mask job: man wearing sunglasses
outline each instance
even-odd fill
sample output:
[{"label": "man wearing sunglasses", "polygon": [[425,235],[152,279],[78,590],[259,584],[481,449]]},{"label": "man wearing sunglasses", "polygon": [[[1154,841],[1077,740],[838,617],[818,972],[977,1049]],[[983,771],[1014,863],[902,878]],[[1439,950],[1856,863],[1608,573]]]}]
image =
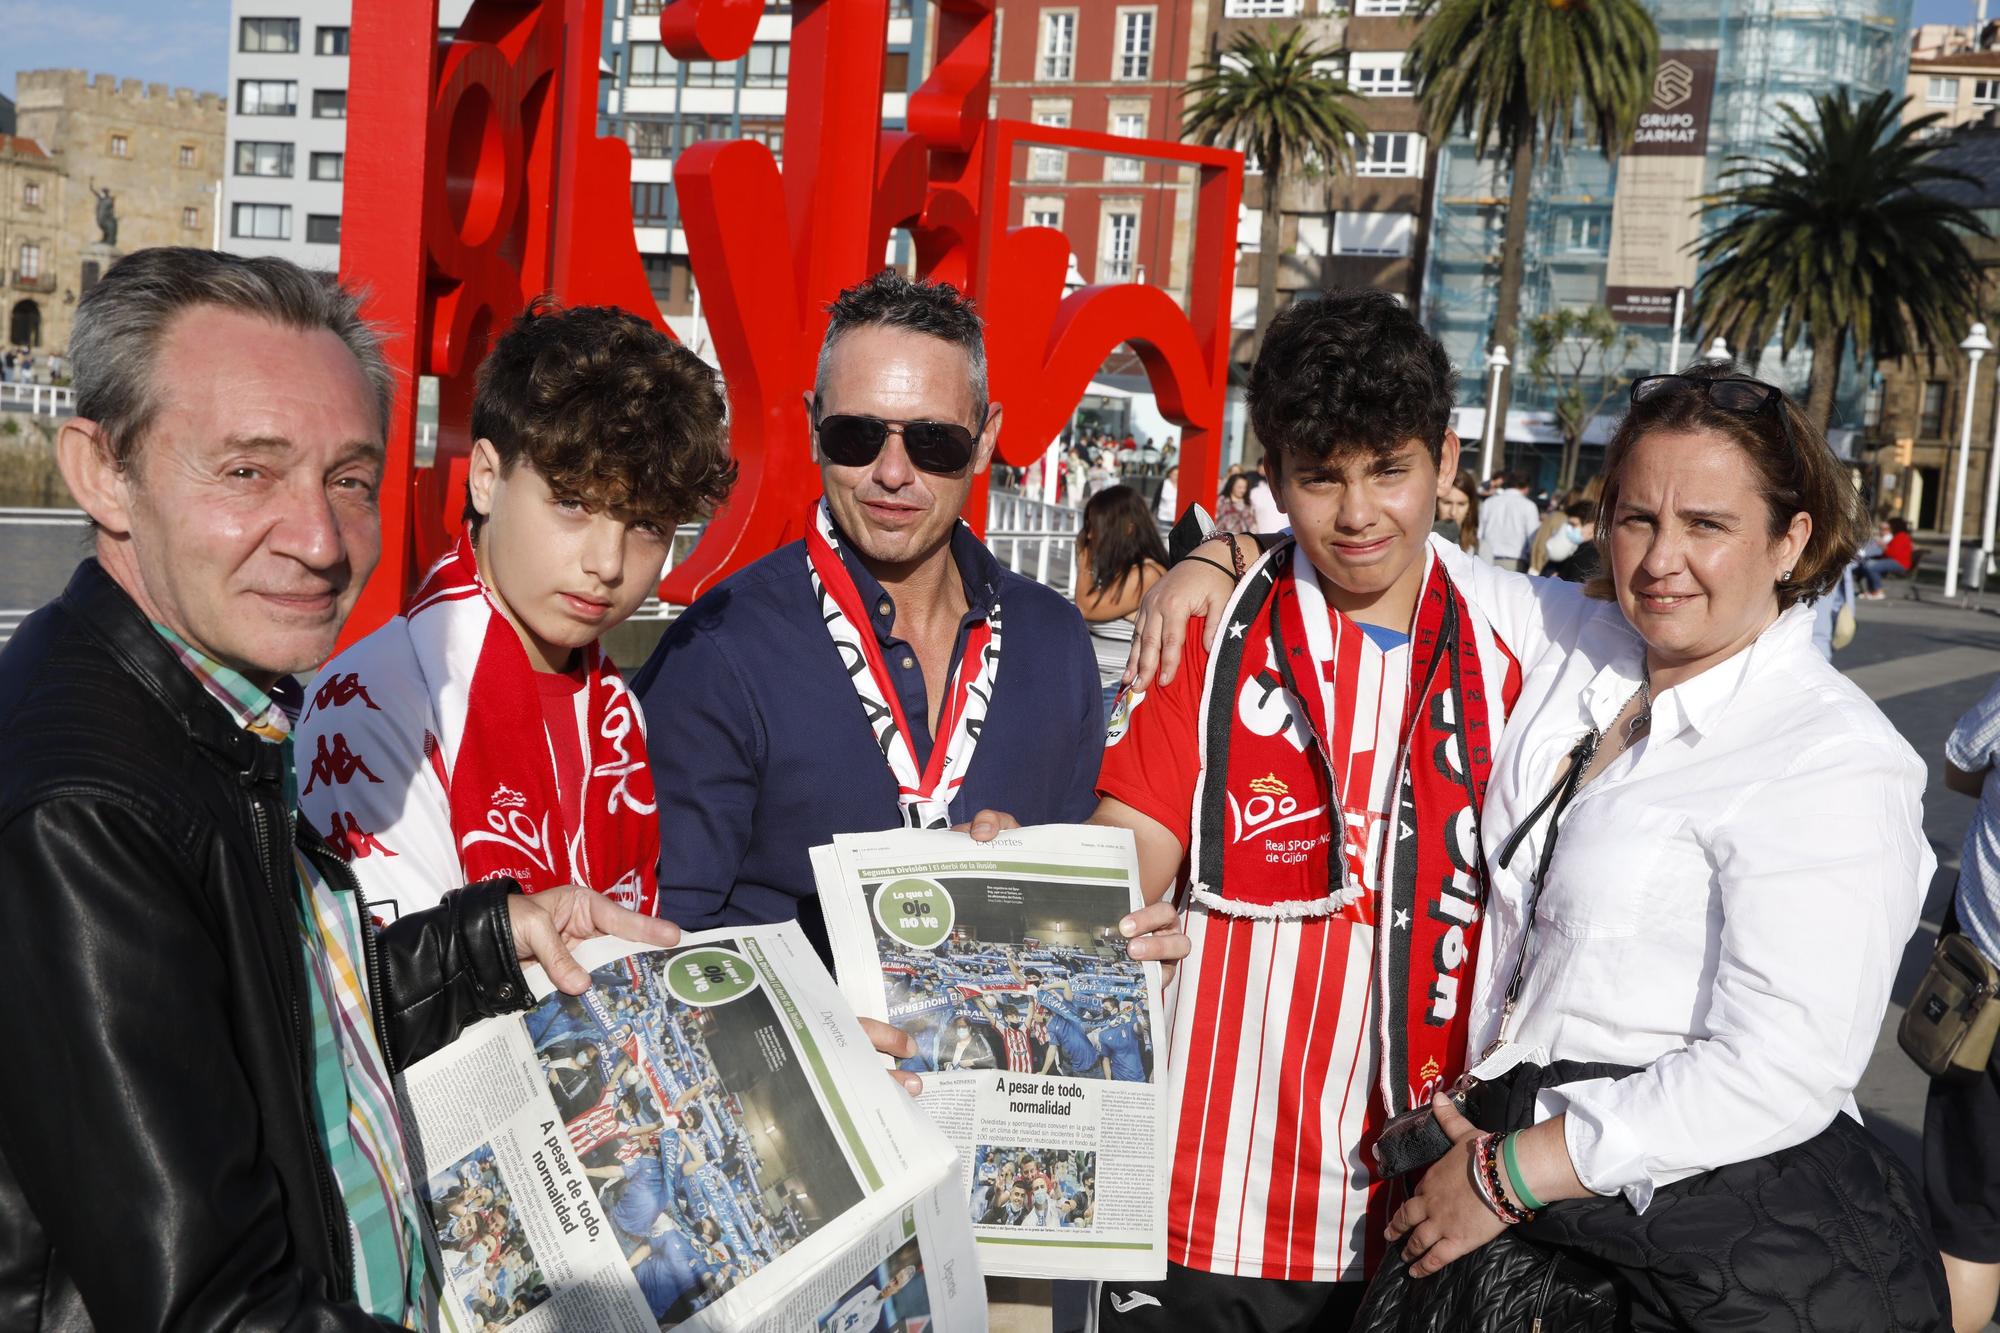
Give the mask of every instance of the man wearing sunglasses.
[{"label": "man wearing sunglasses", "polygon": [[[884,272],[842,293],[834,303],[807,407],[826,498],[799,517],[806,534],[725,581],[682,615],[633,683],[649,716],[649,745],[662,817],[660,912],[689,928],[797,919],[824,956],[829,952],[807,852],[836,833],[963,824],[985,809],[1010,810],[1025,824],[1084,820],[1092,811],[1104,729],[1094,658],[1082,618],[1061,594],[1004,569],[959,517],[976,475],[989,466],[1003,414],[987,397],[983,336],[978,316],[952,288]],[[1135,941],[1134,957],[1159,957],[1160,941]]]}]

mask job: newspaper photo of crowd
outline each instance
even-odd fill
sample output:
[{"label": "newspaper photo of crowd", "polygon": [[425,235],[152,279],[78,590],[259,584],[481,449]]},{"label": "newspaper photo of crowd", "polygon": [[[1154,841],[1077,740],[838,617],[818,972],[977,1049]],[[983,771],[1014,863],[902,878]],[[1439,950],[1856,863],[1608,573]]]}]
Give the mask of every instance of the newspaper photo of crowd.
[{"label": "newspaper photo of crowd", "polygon": [[551,1293],[529,1243],[521,1220],[495,1162],[490,1145],[483,1144],[427,1181],[426,1194],[447,1278],[464,1293],[466,1323],[473,1333],[502,1329],[548,1300]]},{"label": "newspaper photo of crowd", "polygon": [[1088,1229],[1094,1226],[1094,1199],[1096,1184],[1096,1152],[1077,1150],[980,1145],[974,1154],[970,1203],[972,1221],[981,1226],[1036,1228]]},{"label": "newspaper photo of crowd", "polygon": [[913,1236],[826,1309],[816,1320],[817,1333],[921,1333],[930,1326],[931,1308],[923,1270],[919,1241]]},{"label": "newspaper photo of crowd", "polygon": [[675,952],[645,952],[600,967],[584,996],[552,995],[527,1016],[529,1033],[569,1139],[611,1223],[653,1315],[664,1328],[683,1321],[861,1200],[863,1189],[824,1116],[764,987],[705,1008],[686,1004],[671,993],[663,978]]},{"label": "newspaper photo of crowd", "polygon": [[1144,965],[1130,958],[1116,924],[1128,909],[1121,896],[1096,888],[1023,880],[946,876],[939,879],[951,896],[954,914],[951,934],[934,949],[917,948],[888,934],[877,919],[874,934],[885,978],[888,1020],[912,1036],[918,1050],[899,1064],[914,1073],[998,1069],[1010,1072],[1140,1082],[1150,1079],[1154,1065],[1153,1037],[1147,1011]]}]

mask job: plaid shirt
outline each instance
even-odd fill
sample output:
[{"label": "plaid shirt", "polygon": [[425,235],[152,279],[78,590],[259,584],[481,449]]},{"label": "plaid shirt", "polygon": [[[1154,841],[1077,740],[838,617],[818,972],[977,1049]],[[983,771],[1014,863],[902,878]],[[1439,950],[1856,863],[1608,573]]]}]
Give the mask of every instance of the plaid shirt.
[{"label": "plaid shirt", "polygon": [[[314,1100],[317,1126],[349,1218],[356,1300],[374,1315],[414,1328],[426,1326],[431,1293],[423,1240],[425,1217],[413,1187],[392,1084],[374,1034],[362,965],[362,931],[367,929],[356,894],[335,892],[303,853],[294,848],[300,903],[301,946],[306,965],[314,1046]],[[233,670],[199,652],[165,626],[154,626],[179,659],[246,730],[284,748],[285,802],[293,820],[298,819],[296,776],[291,753],[291,720],[271,696]]]}]

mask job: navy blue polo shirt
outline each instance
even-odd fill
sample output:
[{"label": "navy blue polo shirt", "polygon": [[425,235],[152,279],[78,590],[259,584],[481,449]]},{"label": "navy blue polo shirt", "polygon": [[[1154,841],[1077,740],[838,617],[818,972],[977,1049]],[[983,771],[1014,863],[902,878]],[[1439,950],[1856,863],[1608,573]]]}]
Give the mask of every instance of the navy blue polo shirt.
[{"label": "navy blue polo shirt", "polygon": [[[791,543],[727,579],[682,614],[632,681],[647,715],[649,752],[661,815],[660,914],[689,929],[798,920],[824,957],[828,951],[808,851],[839,834],[901,827],[896,786],[821,616],[810,585],[804,543]],[[995,691],[970,767],[950,812],[957,823],[987,807],[1013,814],[1023,825],[1082,821],[1092,814],[1105,730],[1096,665],[1085,623],[1062,595],[1001,567],[986,546],[960,525],[950,547],[971,608],[960,623],[951,661],[956,673],[971,626],[1002,604],[1004,624]],[[908,720],[917,763],[926,765],[933,743],[925,681],[912,649],[892,632],[895,604],[843,539],[840,544]]]}]

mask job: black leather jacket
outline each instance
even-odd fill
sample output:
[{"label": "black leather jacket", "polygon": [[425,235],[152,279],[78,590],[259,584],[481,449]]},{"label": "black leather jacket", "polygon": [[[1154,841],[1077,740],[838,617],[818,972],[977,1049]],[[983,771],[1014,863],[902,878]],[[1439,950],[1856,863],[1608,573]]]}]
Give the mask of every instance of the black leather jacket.
[{"label": "black leather jacket", "polygon": [[[307,1004],[292,837],[338,890],[359,892],[345,865],[306,827],[292,834],[284,809],[278,748],[247,734],[176,658],[135,605],[92,560],[82,563],[62,597],[27,620],[0,656],[0,1110],[0,1330],[374,1330],[379,1324],[354,1304],[348,1222],[312,1118]],[[445,1045],[468,1023],[527,1003],[505,907],[511,881],[469,887],[377,934],[366,951],[379,1038],[395,1070]]]}]

